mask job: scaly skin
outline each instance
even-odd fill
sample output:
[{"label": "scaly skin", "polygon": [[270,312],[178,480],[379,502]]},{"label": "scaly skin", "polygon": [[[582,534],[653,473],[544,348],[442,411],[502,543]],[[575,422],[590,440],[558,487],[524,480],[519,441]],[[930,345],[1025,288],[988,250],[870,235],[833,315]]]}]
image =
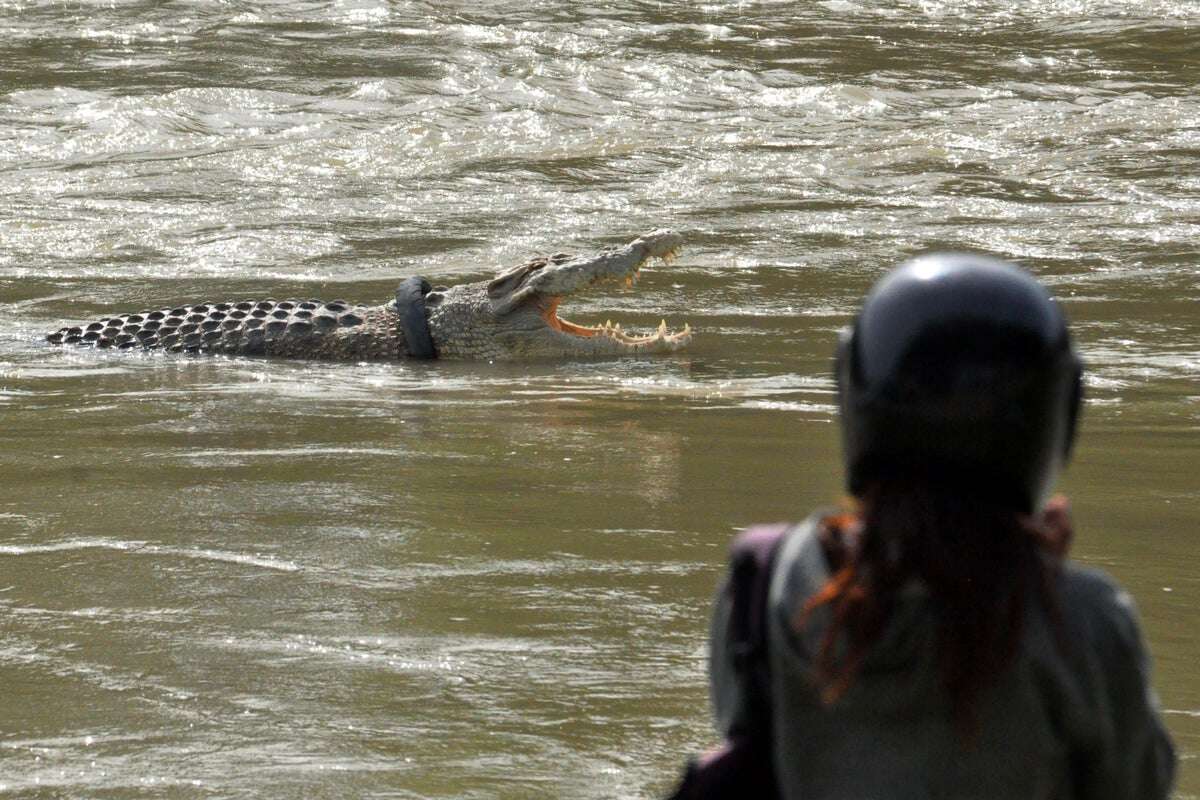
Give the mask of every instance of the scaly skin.
[{"label": "scaly skin", "polygon": [[[690,326],[671,334],[663,324],[653,333],[639,338],[622,333],[619,326],[584,327],[559,318],[556,311],[562,299],[601,281],[624,281],[632,286],[641,267],[652,257],[669,262],[681,246],[682,239],[674,232],[658,229],[621,247],[607,249],[594,256],[574,258],[563,254],[537,259],[502,273],[492,280],[436,288],[425,297],[428,326],[439,357],[482,361],[614,356],[675,351],[691,342]],[[393,301],[379,306],[350,305],[344,302],[260,300],[176,307],[104,319],[86,326],[64,328],[47,336],[50,343],[177,352],[270,356],[341,361],[398,360],[409,356]]]}]

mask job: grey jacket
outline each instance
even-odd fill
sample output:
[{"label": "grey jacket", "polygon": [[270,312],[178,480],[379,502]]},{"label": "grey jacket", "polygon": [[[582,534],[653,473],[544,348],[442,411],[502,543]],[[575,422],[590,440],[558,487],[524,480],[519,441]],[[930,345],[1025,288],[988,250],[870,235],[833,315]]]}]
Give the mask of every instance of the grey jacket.
[{"label": "grey jacket", "polygon": [[[1103,573],[1066,563],[1057,587],[1068,651],[1062,653],[1038,602],[1029,603],[1022,644],[1013,666],[980,700],[981,734],[973,746],[964,743],[952,724],[948,702],[938,683],[931,602],[916,582],[904,591],[887,630],[869,655],[855,684],[832,708],[820,704],[807,677],[828,618],[819,608],[799,633],[791,626],[799,608],[830,576],[813,518],[794,529],[783,544],[771,579],[767,620],[776,770],[784,797],[808,800],[1010,800],[1153,800],[1169,796],[1176,760],[1150,685],[1148,660],[1131,598]],[[718,730],[724,735],[745,722],[746,686],[735,669],[728,636],[728,598],[721,592],[714,612],[710,661],[712,701]]]}]

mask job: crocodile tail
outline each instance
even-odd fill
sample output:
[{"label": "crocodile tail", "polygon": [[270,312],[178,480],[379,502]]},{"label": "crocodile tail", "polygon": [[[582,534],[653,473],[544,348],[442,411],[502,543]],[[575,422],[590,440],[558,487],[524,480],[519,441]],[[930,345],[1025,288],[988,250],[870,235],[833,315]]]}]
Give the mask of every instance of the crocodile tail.
[{"label": "crocodile tail", "polygon": [[243,355],[261,355],[266,353],[269,345],[283,339],[292,340],[318,336],[341,327],[360,325],[363,321],[358,309],[341,300],[330,301],[266,300],[198,304],[116,316],[99,320],[88,325],[62,328],[46,337],[49,343],[121,349],[164,350],[171,352],[215,352]]}]

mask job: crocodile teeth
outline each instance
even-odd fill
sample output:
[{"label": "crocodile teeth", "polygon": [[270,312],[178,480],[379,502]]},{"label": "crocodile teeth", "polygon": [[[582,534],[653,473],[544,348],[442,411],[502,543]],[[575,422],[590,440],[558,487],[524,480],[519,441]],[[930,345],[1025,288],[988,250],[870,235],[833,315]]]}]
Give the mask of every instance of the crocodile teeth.
[{"label": "crocodile teeth", "polygon": [[676,331],[670,331],[664,318],[657,327],[643,335],[636,335],[622,329],[621,324],[607,320],[601,325],[586,329],[594,335],[602,336],[639,349],[644,349],[657,343],[684,344],[690,340],[692,333],[691,324],[686,324],[680,329]]}]

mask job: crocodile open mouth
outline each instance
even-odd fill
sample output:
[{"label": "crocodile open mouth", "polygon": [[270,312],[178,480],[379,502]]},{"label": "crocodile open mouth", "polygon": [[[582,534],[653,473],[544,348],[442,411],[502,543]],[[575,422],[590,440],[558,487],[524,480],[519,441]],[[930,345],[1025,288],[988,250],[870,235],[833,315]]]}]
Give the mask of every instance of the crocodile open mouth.
[{"label": "crocodile open mouth", "polygon": [[580,325],[560,317],[557,312],[562,299],[554,296],[542,305],[542,317],[550,328],[563,333],[586,338],[601,336],[610,338],[622,344],[635,346],[655,344],[661,342],[676,345],[686,344],[690,340],[692,333],[690,325],[685,323],[682,329],[670,332],[664,319],[655,331],[645,335],[635,335],[624,330],[619,322],[606,321],[604,325],[592,326]]}]

